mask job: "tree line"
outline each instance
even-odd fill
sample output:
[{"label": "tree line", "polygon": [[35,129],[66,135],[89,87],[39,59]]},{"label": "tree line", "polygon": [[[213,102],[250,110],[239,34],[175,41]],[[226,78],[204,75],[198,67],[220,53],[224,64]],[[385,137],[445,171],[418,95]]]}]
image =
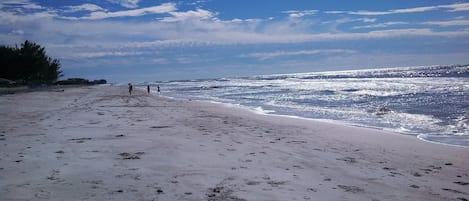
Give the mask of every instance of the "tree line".
[{"label": "tree line", "polygon": [[19,46],[12,47],[4,45],[0,46],[0,78],[16,81],[17,83],[28,84],[51,84],[57,81],[63,75],[60,69],[61,65],[59,60],[47,56],[45,48],[33,42],[27,40]]}]

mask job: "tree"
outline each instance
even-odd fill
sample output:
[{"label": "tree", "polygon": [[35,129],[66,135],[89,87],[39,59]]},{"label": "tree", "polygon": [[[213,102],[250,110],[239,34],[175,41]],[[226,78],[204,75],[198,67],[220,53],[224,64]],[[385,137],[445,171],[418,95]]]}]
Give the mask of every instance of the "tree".
[{"label": "tree", "polygon": [[59,60],[47,56],[46,53],[45,48],[35,43],[26,40],[21,46],[20,48],[16,47],[0,46],[0,77],[12,80],[20,80],[29,83],[54,83],[59,77],[63,76],[62,72],[60,69],[61,65]]}]

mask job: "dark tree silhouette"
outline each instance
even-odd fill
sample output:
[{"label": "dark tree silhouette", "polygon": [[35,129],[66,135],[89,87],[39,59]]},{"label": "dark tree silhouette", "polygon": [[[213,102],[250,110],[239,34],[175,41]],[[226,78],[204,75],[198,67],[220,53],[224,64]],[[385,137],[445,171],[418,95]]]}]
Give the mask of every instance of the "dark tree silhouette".
[{"label": "dark tree silhouette", "polygon": [[61,65],[59,60],[47,56],[46,53],[45,48],[35,43],[34,43],[27,40],[19,47],[0,46],[0,78],[3,78],[28,83],[54,83],[59,77],[63,76],[60,69]]}]

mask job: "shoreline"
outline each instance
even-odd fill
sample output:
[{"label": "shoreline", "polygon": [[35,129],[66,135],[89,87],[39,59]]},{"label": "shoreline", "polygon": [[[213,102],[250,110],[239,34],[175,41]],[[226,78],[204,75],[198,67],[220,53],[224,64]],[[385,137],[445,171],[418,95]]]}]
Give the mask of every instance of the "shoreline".
[{"label": "shoreline", "polygon": [[245,109],[199,101],[175,100],[137,90],[130,97],[125,86],[88,86],[66,89],[61,93],[46,91],[0,96],[1,111],[0,122],[3,126],[0,130],[0,200],[215,200],[381,200],[460,200],[469,199],[469,195],[465,190],[469,182],[469,149],[429,143],[409,136],[378,130],[310,120],[257,114]]},{"label": "shoreline", "polygon": [[[397,135],[408,136],[413,137],[424,142],[429,143],[442,145],[456,147],[465,148],[469,148],[469,145],[464,145],[447,143],[436,141],[429,140],[420,136],[423,135],[427,135],[424,133],[410,133],[400,132],[394,129],[374,126],[355,124],[351,122],[347,122],[339,120],[329,119],[318,119],[299,116],[292,115],[282,114],[269,113],[269,110],[266,111],[261,108],[261,110],[257,110],[256,108],[243,105],[236,103],[229,103],[211,100],[204,100],[194,99],[194,100],[186,98],[179,98],[162,95],[157,95],[162,97],[174,100],[185,101],[199,101],[203,103],[220,105],[224,107],[241,109],[254,114],[260,115],[273,116],[310,121],[321,122],[326,123],[335,124],[339,126],[347,126],[361,128],[369,129],[386,132]],[[140,89],[143,90],[143,88]]]}]

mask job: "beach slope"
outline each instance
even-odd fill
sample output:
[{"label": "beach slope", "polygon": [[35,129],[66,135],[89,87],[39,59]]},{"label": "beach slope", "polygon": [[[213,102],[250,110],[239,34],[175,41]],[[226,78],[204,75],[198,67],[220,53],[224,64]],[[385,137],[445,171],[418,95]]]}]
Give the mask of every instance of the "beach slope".
[{"label": "beach slope", "polygon": [[422,141],[412,137],[376,130],[315,121],[257,114],[239,108],[195,101],[175,100],[147,94],[139,89],[130,97],[125,86],[91,86],[87,87],[68,88],[64,90],[35,92],[0,96],[0,200],[203,200],[219,201],[224,200],[374,200],[469,200],[469,148],[441,145]]}]

